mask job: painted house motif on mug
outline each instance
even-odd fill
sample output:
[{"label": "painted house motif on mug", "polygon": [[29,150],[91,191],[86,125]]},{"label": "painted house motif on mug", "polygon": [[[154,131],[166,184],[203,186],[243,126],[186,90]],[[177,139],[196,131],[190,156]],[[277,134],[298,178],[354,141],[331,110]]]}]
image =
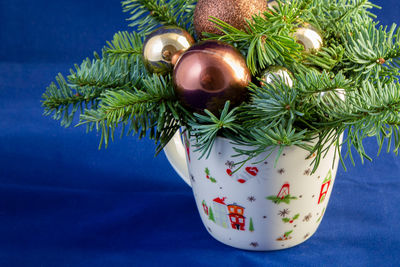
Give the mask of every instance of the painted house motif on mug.
[{"label": "painted house motif on mug", "polygon": [[[212,208],[205,209],[205,203],[203,200],[203,208],[205,213],[208,212],[209,218],[211,220],[218,225],[228,229],[230,224],[232,229],[241,231],[245,231],[246,222],[246,218],[244,215],[245,208],[235,203],[229,204],[225,203],[227,197],[221,198],[215,198],[213,201]],[[251,223],[251,227],[250,231],[254,231],[254,227]]]},{"label": "painted house motif on mug", "polygon": [[284,203],[289,204],[290,204],[291,200],[296,200],[297,198],[298,197],[291,196],[290,193],[290,184],[286,182],[286,183],[283,184],[278,194],[267,197],[265,198],[272,201],[276,204]]},{"label": "painted house motif on mug", "polygon": [[213,200],[214,214],[215,223],[225,228],[228,228],[228,222],[227,215],[226,202],[225,204],[226,197],[222,198],[216,198]]},{"label": "painted house motif on mug", "polygon": [[244,214],[244,207],[242,207],[236,204],[236,203],[232,203],[234,204],[227,205],[229,213],[229,217],[231,224],[232,228],[238,230],[244,231],[245,229],[245,218],[243,214]]},{"label": "painted house motif on mug", "polygon": [[318,202],[318,204],[323,203],[328,193],[328,191],[330,187],[332,179],[332,175],[331,170],[330,170],[326,177],[321,186],[320,194]]}]

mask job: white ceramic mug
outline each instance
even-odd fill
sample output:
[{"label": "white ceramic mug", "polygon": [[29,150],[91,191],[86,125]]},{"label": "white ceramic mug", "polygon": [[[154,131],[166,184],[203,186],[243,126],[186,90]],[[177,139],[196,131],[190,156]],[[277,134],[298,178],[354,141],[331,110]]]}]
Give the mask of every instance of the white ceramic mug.
[{"label": "white ceramic mug", "polygon": [[[221,242],[234,247],[249,250],[266,251],[284,249],[300,244],[312,236],[317,229],[325,212],[332,190],[338,166],[338,157],[334,156],[336,150],[332,147],[321,161],[318,170],[313,174],[309,152],[297,147],[286,147],[281,157],[275,167],[275,159],[276,153],[272,153],[267,159],[255,164],[247,164],[235,173],[233,164],[245,158],[231,157],[235,154],[232,143],[227,139],[218,137],[208,158],[199,159],[200,155],[194,148],[191,140],[184,134],[184,146],[181,141],[180,135],[178,132],[165,149],[168,160],[180,176],[192,187],[200,216],[207,230],[213,237]],[[250,162],[256,162],[266,157],[270,153],[266,153]]]}]

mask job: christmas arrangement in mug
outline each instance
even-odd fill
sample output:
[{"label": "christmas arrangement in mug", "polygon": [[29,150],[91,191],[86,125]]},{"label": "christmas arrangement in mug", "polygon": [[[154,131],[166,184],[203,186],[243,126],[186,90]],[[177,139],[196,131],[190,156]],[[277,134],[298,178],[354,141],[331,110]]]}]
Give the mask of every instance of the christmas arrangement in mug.
[{"label": "christmas arrangement in mug", "polygon": [[[122,4],[125,12],[132,14],[129,20],[136,32],[119,32],[104,48],[101,55],[95,53],[94,58],[84,60],[66,79],[60,74],[43,95],[43,105],[46,115],[51,115],[65,126],[69,126],[77,113],[81,111],[79,124],[101,131],[101,143],[107,146],[117,129],[130,134],[147,135],[158,143],[156,154],[161,151],[182,126],[190,138],[196,140],[192,147],[201,159],[209,157],[217,138],[224,137],[238,146],[233,150],[242,160],[230,164],[231,176],[241,167],[254,161],[268,149],[276,148],[275,158],[280,158],[287,147],[300,147],[312,158],[310,174],[315,174],[329,147],[334,148],[340,158],[351,156],[352,146],[362,159],[370,159],[363,150],[362,139],[375,135],[381,147],[388,138],[389,148],[396,152],[400,145],[400,88],[398,75],[400,68],[400,30],[394,25],[390,27],[379,26],[371,9],[378,7],[367,0],[279,0],[275,1],[249,0],[124,0]],[[210,203],[203,201],[204,213],[216,221]],[[233,214],[238,222],[244,210],[235,205]],[[290,218],[286,216],[289,223],[300,219],[296,214]],[[253,219],[249,218],[249,231],[254,231]],[[286,201],[288,193],[282,198],[277,195],[275,201]],[[347,144],[347,153],[341,153],[342,144]],[[288,239],[292,232],[286,232],[280,239]],[[346,130],[348,136],[342,141],[341,137]],[[205,174],[211,178],[209,169]],[[306,214],[304,220],[311,218]],[[233,226],[241,228],[240,223]]]}]

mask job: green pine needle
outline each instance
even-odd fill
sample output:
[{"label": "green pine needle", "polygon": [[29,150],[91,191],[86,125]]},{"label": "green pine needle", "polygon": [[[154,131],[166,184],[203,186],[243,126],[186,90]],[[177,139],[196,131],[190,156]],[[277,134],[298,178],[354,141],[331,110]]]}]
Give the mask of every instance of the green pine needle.
[{"label": "green pine needle", "polygon": [[124,12],[128,12],[131,16],[128,20],[132,23],[128,25],[137,29],[139,33],[146,35],[161,25],[172,25],[186,29],[191,33],[193,33],[192,26],[192,19],[196,1],[197,0],[124,0],[122,4]]},{"label": "green pine needle", "polygon": [[193,136],[197,138],[197,143],[195,151],[202,151],[201,158],[205,156],[207,157],[210,155],[215,139],[218,135],[229,134],[237,134],[243,129],[236,122],[236,115],[237,107],[229,111],[230,103],[231,102],[227,101],[223,109],[219,118],[212,113],[208,110],[204,110],[205,115],[198,114],[194,114],[194,118],[187,124],[191,127],[190,132]]}]

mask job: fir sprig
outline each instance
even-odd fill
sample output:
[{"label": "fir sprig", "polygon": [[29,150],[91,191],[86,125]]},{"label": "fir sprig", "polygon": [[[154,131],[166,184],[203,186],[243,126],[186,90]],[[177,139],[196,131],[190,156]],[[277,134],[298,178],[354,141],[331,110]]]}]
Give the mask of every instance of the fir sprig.
[{"label": "fir sprig", "polygon": [[247,128],[251,128],[256,127],[261,124],[265,126],[266,128],[273,127],[280,124],[284,120],[289,119],[294,120],[296,116],[301,116],[304,114],[296,110],[296,99],[298,94],[296,90],[290,86],[286,85],[284,81],[277,80],[272,84],[264,84],[260,87],[253,84],[249,87],[252,97],[250,103],[241,107],[240,116]]},{"label": "fir sprig", "polygon": [[237,120],[236,116],[237,108],[235,108],[229,111],[230,103],[231,102],[227,101],[219,117],[216,116],[208,110],[204,110],[205,115],[198,114],[194,114],[194,117],[189,121],[188,125],[190,128],[190,134],[194,136],[197,140],[196,151],[202,151],[201,158],[205,156],[208,157],[210,154],[214,143],[217,136],[221,135],[230,136],[237,135],[243,128],[235,121]]},{"label": "fir sprig", "polygon": [[[262,124],[265,128],[277,126],[286,120],[296,121],[297,127],[304,128],[314,131],[318,131],[319,125],[315,125],[315,122],[325,121],[325,115],[321,115],[318,111],[322,109],[318,104],[321,100],[321,93],[332,93],[339,89],[345,90],[339,94],[345,94],[351,90],[353,83],[344,77],[342,73],[334,75],[325,71],[320,73],[316,71],[311,71],[306,74],[300,73],[294,77],[295,83],[291,86],[287,85],[284,79],[276,79],[273,83],[269,84],[263,83],[260,87],[253,84],[249,87],[251,95],[249,103],[242,105],[238,115],[243,122],[244,126],[249,129],[255,128]],[[341,101],[340,98],[332,98],[326,97],[325,101]],[[335,103],[330,104],[335,105]]]},{"label": "fir sprig", "polygon": [[[45,92],[42,97],[43,98],[42,105],[44,108],[44,115],[48,116],[52,115],[53,119],[61,121],[61,125],[68,128],[71,124],[77,111],[82,110],[84,104],[86,108],[91,102],[95,107],[98,103],[96,90],[92,88],[87,89],[86,87],[78,88],[75,92],[70,88],[62,74],[58,74],[56,78],[56,83],[52,82],[47,88]],[[82,92],[85,91],[85,94]]]},{"label": "fir sprig", "polygon": [[[324,92],[331,92],[337,89],[343,89],[347,92],[351,90],[353,85],[354,85],[354,81],[346,78],[342,72],[334,73],[324,71],[320,73],[316,71],[310,71],[305,74],[299,74],[295,76],[295,83],[296,91],[299,91],[300,99],[304,101],[304,98],[309,97],[318,97],[318,94]],[[312,100],[310,102],[317,104],[318,102]]]},{"label": "fir sprig", "polygon": [[104,89],[111,89],[116,88],[121,89],[130,87],[138,82],[140,75],[137,70],[135,65],[128,60],[122,58],[117,60],[114,62],[108,58],[102,59],[87,59],[82,62],[80,66],[75,65],[75,69],[71,69],[68,78],[69,85],[72,89],[93,87],[97,88],[100,92]]},{"label": "fir sprig", "polygon": [[129,58],[134,57],[140,64],[140,58],[142,55],[143,41],[143,37],[138,34],[134,32],[132,33],[126,31],[120,32],[115,34],[112,40],[107,42],[107,46],[102,51],[109,57],[115,59],[125,58]]},{"label": "fir sprig", "polygon": [[66,127],[70,126],[77,112],[81,112],[86,108],[97,109],[101,94],[106,91],[111,90],[125,90],[135,85],[141,80],[142,74],[137,65],[129,59],[122,58],[117,60],[106,58],[101,59],[96,53],[93,60],[88,59],[84,60],[81,65],[75,65],[75,69],[71,69],[66,80],[60,73],[56,79],[57,83],[51,83],[42,97],[43,99],[42,104],[45,109],[45,115],[49,115],[54,114],[53,118],[57,120],[61,120],[61,125]]},{"label": "fir sprig", "polygon": [[88,110],[80,117],[81,121],[78,125],[89,124],[94,124],[96,129],[101,132],[100,148],[103,142],[107,147],[110,140],[114,140],[114,135],[119,126],[123,127],[121,135],[127,130],[127,134],[138,134],[141,138],[149,134],[150,138],[155,140],[158,145],[158,153],[162,149],[180,127],[182,108],[176,98],[171,85],[171,79],[154,75],[142,81],[142,88],[134,88],[129,91],[109,91],[101,95],[101,104],[97,110]]},{"label": "fir sprig", "polygon": [[314,54],[310,53],[304,56],[302,63],[303,64],[310,67],[317,67],[321,70],[331,71],[336,67],[343,61],[345,50],[342,45],[337,45],[333,44],[329,47],[322,47],[320,51],[318,51]]},{"label": "fir sprig", "polygon": [[[363,140],[370,136],[376,136],[381,151],[386,140],[388,149],[397,153],[400,147],[400,89],[398,76],[400,69],[400,31],[394,24],[391,28],[379,27],[370,9],[378,7],[367,0],[277,0],[279,6],[247,21],[248,25],[245,29],[237,29],[216,18],[210,18],[224,34],[220,35],[204,34],[210,39],[220,40],[234,45],[242,52],[253,75],[257,77],[269,66],[285,66],[293,73],[293,87],[280,80],[269,84],[249,85],[250,99],[238,107],[231,109],[228,101],[220,115],[205,110],[202,115],[190,113],[176,98],[170,75],[158,76],[148,73],[143,66],[142,49],[144,37],[159,25],[176,25],[193,33],[192,21],[196,0],[124,0],[122,4],[125,12],[130,13],[131,26],[137,27],[138,33],[118,32],[103,50],[102,58],[96,54],[93,60],[87,59],[73,69],[67,79],[59,75],[42,96],[46,115],[51,115],[65,126],[70,126],[76,113],[84,111],[79,124],[85,124],[101,132],[102,142],[107,145],[119,128],[122,134],[137,134],[141,137],[148,136],[156,141],[158,153],[182,125],[198,143],[196,148],[204,158],[208,156],[218,136],[222,136],[234,142],[237,156],[244,156],[239,164],[243,164],[249,160],[258,161],[261,153],[277,151],[278,158],[286,146],[299,146],[316,155],[313,162],[315,171],[319,163],[330,147],[334,147],[342,160],[349,156],[354,163],[352,151],[356,151],[362,159],[370,159],[363,146]],[[319,31],[325,41],[320,51],[305,51],[295,40],[294,33],[298,27],[306,27],[308,22]],[[342,143],[342,135],[346,130],[349,134]],[[342,154],[340,148],[346,144],[347,152]]]},{"label": "fir sprig", "polygon": [[251,163],[256,164],[265,160],[266,158],[259,159],[259,156],[267,152],[267,158],[276,150],[277,150],[275,161],[277,163],[285,147],[292,146],[297,146],[311,151],[312,147],[309,143],[312,139],[312,137],[307,130],[302,130],[298,131],[294,126],[294,120],[282,120],[280,123],[272,126],[253,128],[251,132],[234,139],[235,143],[234,150],[238,153],[233,157],[245,156],[245,159],[236,163],[242,165],[251,160],[258,158],[258,159]]},{"label": "fir sprig", "polygon": [[367,0],[314,0],[310,8],[309,7],[309,12],[305,14],[305,20],[318,28],[328,42],[335,41],[336,38],[340,38],[346,30],[347,25],[352,25],[352,27],[357,27],[357,24],[365,26],[371,24],[376,16],[368,10],[375,8],[381,8]]},{"label": "fir sprig", "polygon": [[[328,127],[320,122],[325,122],[331,114],[324,112],[325,110],[320,103],[326,103],[325,105],[336,107],[343,102],[342,98],[337,94],[346,94],[346,92],[351,92],[353,84],[340,73],[334,76],[325,71],[321,73],[314,71],[310,71],[309,73],[296,75],[294,83],[292,87],[287,85],[283,79],[277,79],[271,84],[264,84],[259,87],[253,84],[250,89],[251,93],[251,98],[250,103],[242,106],[241,111],[238,115],[244,126],[246,132],[250,132],[245,136],[240,136],[241,141],[237,140],[238,144],[245,145],[255,149],[237,149],[238,155],[246,155],[249,159],[257,157],[269,148],[274,149],[279,148],[278,157],[285,147],[294,145],[302,147],[313,153],[316,151],[319,153],[314,162],[317,167],[321,156],[325,149],[331,145],[331,141],[340,136],[344,130],[340,130],[334,127],[341,124],[335,124]],[[328,93],[327,97],[322,98],[321,93]],[[315,141],[318,136],[320,141]],[[314,143],[309,143],[314,139]],[[336,91],[340,88],[341,92]]]},{"label": "fir sprig", "polygon": [[[372,160],[366,153],[363,144],[363,140],[368,137],[373,136],[377,138],[380,152],[383,147],[384,141],[388,139],[388,151],[392,150],[397,153],[400,146],[400,135],[399,131],[400,119],[399,115],[400,111],[400,87],[398,83],[392,83],[383,85],[379,82],[375,84],[368,82],[364,82],[358,89],[348,92],[346,96],[346,101],[337,101],[333,104],[332,102],[319,102],[318,108],[324,112],[326,121],[318,123],[321,128],[330,129],[335,129],[339,133],[343,132],[347,129],[348,135],[345,141],[348,147],[346,156],[349,156],[354,164],[351,147],[354,147],[357,152],[361,157],[361,161],[365,159]],[[337,139],[336,137],[331,139]]]},{"label": "fir sprig", "polygon": [[178,0],[124,0],[122,4],[124,12],[128,12],[131,16],[128,20],[131,21],[130,26],[137,28],[138,32],[146,35],[160,25],[171,25],[180,27],[186,29],[191,33],[193,33],[192,24],[192,19],[195,6],[196,0],[184,0],[186,1]]},{"label": "fir sprig", "polygon": [[261,70],[265,69],[268,65],[273,65],[279,62],[283,64],[287,62],[292,62],[300,58],[300,52],[302,48],[293,38],[289,36],[290,32],[286,23],[276,23],[260,16],[254,16],[254,22],[249,22],[248,30],[240,30],[217,18],[211,18],[210,20],[215,23],[217,28],[223,32],[223,36],[212,34],[205,34],[208,38],[217,40],[232,44],[248,56],[246,60],[249,69],[253,74],[257,74]]},{"label": "fir sprig", "polygon": [[396,32],[396,25],[392,25],[389,31],[381,25],[378,29],[371,25],[369,27],[360,29],[356,32],[348,32],[345,44],[346,50],[346,57],[348,60],[346,63],[346,70],[351,71],[355,74],[356,73],[363,78],[369,78],[369,76],[374,75],[374,78],[378,79],[380,72],[388,65],[385,65],[386,61],[395,62],[390,66],[398,71],[399,71],[398,67],[396,63],[400,61],[399,54],[400,56],[400,43],[398,39],[400,31],[398,28]]},{"label": "fir sprig", "polygon": [[330,5],[336,5],[336,9],[332,10],[332,6],[328,7],[331,10],[325,9],[326,13],[324,13],[330,17],[325,17],[329,23],[334,23],[335,25],[342,24],[342,25],[350,22],[355,19],[360,18],[365,18],[370,17],[374,18],[377,16],[372,13],[368,10],[375,8],[379,8],[380,7],[372,3],[368,0],[336,0],[332,1],[326,0],[322,0],[324,1],[319,1],[320,10],[324,10],[323,6],[329,2]]}]

